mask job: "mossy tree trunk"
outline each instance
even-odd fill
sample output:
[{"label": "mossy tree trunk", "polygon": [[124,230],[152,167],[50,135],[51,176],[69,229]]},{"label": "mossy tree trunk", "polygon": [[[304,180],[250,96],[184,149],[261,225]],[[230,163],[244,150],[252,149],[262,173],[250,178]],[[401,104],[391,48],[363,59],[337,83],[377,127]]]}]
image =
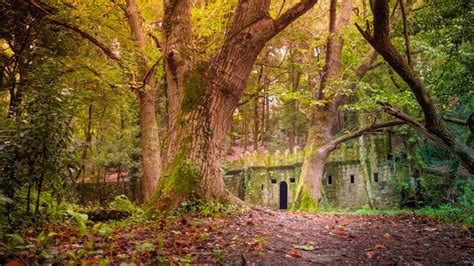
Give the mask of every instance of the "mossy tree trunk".
[{"label": "mossy tree trunk", "polygon": [[168,114],[168,144],[165,162],[165,168],[171,162],[177,150],[178,142],[178,118],[184,95],[184,88],[186,80],[186,75],[190,72],[193,67],[195,59],[195,52],[192,43],[192,36],[193,38],[191,19],[191,0],[164,0],[163,36],[164,70],[165,70]]},{"label": "mossy tree trunk", "polygon": [[315,112],[312,122],[309,129],[306,146],[304,152],[304,159],[294,203],[291,209],[305,211],[316,212],[318,208],[318,204],[322,194],[322,183],[324,172],[324,167],[330,154],[334,149],[333,145],[331,145],[332,136],[331,132],[335,121],[329,114],[327,108],[318,108]]},{"label": "mossy tree trunk", "polygon": [[[221,153],[223,149],[225,136],[230,127],[234,111],[237,106],[245,88],[247,79],[259,53],[267,42],[290,23],[308,10],[315,4],[317,0],[303,0],[292,7],[277,19],[272,19],[269,14],[270,0],[248,1],[240,0],[237,5],[232,22],[226,35],[224,43],[217,53],[206,63],[194,63],[192,69],[184,73],[182,83],[178,84],[176,90],[182,90],[182,98],[172,131],[175,137],[173,141],[172,156],[153,197],[148,203],[149,207],[163,209],[172,209],[178,207],[183,200],[194,197],[210,200],[232,200],[237,198],[226,192],[220,168]],[[165,13],[173,9],[177,12],[164,17],[170,21],[164,23],[165,31],[173,32],[189,26],[185,23],[180,24],[179,20],[189,19],[190,13],[190,0],[165,1]],[[183,51],[168,51],[165,55],[167,60],[178,54],[184,65],[192,59],[183,55]],[[176,72],[167,71],[167,80],[172,79]],[[178,12],[178,8],[187,8]]]},{"label": "mossy tree trunk", "polygon": [[[339,113],[338,109],[345,99],[340,96],[334,96],[337,92],[338,87],[334,86],[328,87],[331,80],[335,79],[340,77],[341,59],[342,54],[343,40],[340,34],[340,29],[348,25],[352,9],[352,0],[344,0],[340,12],[339,20],[337,22],[337,0],[331,0],[330,7],[329,32],[326,54],[325,63],[319,89],[317,93],[318,100],[325,100],[329,102],[323,106],[316,106],[312,111],[312,116],[305,149],[305,156],[300,177],[296,198],[293,208],[299,210],[316,211],[318,203],[321,197],[322,185],[325,164],[331,151],[335,149],[331,143],[332,138],[339,130]],[[325,92],[329,89],[331,89],[330,93]]]}]

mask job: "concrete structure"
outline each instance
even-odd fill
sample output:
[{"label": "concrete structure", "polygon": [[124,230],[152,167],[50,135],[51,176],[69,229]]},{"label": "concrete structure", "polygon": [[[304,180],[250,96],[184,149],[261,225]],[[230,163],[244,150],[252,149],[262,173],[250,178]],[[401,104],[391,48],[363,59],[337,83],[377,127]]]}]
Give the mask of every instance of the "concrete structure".
[{"label": "concrete structure", "polygon": [[[361,137],[357,140],[342,145],[332,153],[326,167],[323,182],[324,193],[329,205],[335,207],[355,209],[368,204],[378,208],[387,208],[398,205],[400,200],[400,194],[395,185],[398,179],[409,179],[410,175],[406,164],[397,164],[392,155],[392,145],[389,137],[385,134],[381,134]],[[225,181],[228,189],[242,199],[251,203],[284,209],[292,203],[296,191],[303,158],[303,151],[296,151],[291,154],[288,150],[283,153],[278,151],[274,153],[248,154],[230,165],[226,172]]]}]

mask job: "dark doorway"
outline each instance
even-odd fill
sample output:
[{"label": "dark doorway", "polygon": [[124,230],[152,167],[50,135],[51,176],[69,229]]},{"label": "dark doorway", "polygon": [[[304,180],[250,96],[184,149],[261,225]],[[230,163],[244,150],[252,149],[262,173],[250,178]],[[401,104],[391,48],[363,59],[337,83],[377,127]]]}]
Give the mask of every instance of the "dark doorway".
[{"label": "dark doorway", "polygon": [[288,186],[286,182],[285,181],[281,181],[279,185],[279,209],[288,209]]}]

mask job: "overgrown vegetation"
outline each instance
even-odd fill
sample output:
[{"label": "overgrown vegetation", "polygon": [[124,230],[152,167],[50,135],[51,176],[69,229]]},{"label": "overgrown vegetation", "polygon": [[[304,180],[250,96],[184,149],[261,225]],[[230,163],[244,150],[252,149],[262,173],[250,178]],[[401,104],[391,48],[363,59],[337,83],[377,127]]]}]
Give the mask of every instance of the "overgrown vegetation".
[{"label": "overgrown vegetation", "polygon": [[[366,126],[401,118],[388,114],[386,105],[395,106],[414,121],[402,125],[367,130],[363,135],[384,136],[384,143],[377,143],[361,158],[349,153],[361,149],[365,140],[359,135],[338,145],[351,148],[332,155],[361,165],[371,178],[373,166],[368,158],[378,152],[386,154],[384,169],[403,165],[407,172],[386,181],[395,187],[396,208],[386,210],[372,209],[368,204],[357,210],[338,208],[326,197],[316,199],[307,184],[301,187],[300,204],[295,211],[368,215],[418,214],[434,217],[470,228],[474,227],[474,176],[464,160],[448,148],[436,144],[440,138],[426,133],[424,110],[408,83],[380,56],[367,57],[374,51],[354,26],[354,22],[375,26],[369,1],[351,1],[347,26],[336,31],[328,29],[330,10],[339,18],[342,6],[340,1],[302,1],[303,7],[289,8],[299,1],[276,0],[255,20],[233,22],[234,15],[260,13],[264,7],[247,12],[241,11],[263,2],[255,1],[73,1],[33,1],[1,0],[0,5],[0,213],[0,262],[32,254],[38,263],[51,264],[67,262],[87,264],[88,259],[109,255],[94,261],[100,265],[133,261],[142,256],[156,259],[156,263],[193,263],[194,256],[189,250],[175,258],[163,253],[165,239],[181,238],[175,245],[184,250],[189,247],[184,231],[202,232],[202,240],[210,240],[212,225],[241,212],[238,207],[221,202],[223,195],[216,196],[214,201],[200,198],[198,186],[210,175],[220,182],[232,161],[247,169],[263,167],[258,160],[271,161],[271,167],[300,163],[295,158],[315,147],[306,147],[309,129],[315,125],[329,139],[349,135]],[[472,156],[474,132],[473,2],[468,0],[390,1],[390,41],[413,72],[423,82],[453,137]],[[330,60],[330,42],[335,36],[341,40],[341,52],[337,62]],[[269,175],[252,194],[264,203],[266,184],[278,182]],[[195,124],[203,125],[201,139],[179,130]],[[115,240],[128,242],[133,258],[129,260],[127,250],[114,254]],[[269,243],[265,237],[255,236],[247,244],[256,250]],[[225,246],[213,246],[211,252],[224,265],[226,255]],[[260,36],[267,24],[283,23],[267,36]],[[159,180],[153,197],[143,195],[156,188],[147,185],[146,178]],[[188,158],[197,146],[203,153],[197,162]],[[251,175],[244,171],[245,179],[238,184],[244,191]],[[329,66],[338,63],[337,71],[327,79]],[[58,247],[65,238],[70,249],[64,253]],[[146,228],[146,237],[133,235],[137,228]],[[296,247],[303,250],[314,246],[304,242]],[[238,61],[258,52],[259,56],[244,62]],[[327,114],[317,121],[318,111]],[[212,190],[213,181],[202,188]],[[300,180],[293,171],[291,180]]]}]

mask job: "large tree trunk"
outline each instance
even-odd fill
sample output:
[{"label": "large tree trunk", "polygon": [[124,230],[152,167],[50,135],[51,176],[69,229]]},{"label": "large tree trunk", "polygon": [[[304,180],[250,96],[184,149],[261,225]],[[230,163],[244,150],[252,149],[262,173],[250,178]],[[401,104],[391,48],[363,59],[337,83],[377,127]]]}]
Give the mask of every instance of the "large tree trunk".
[{"label": "large tree trunk", "polygon": [[191,0],[164,0],[164,11],[163,30],[164,40],[164,67],[166,79],[166,84],[168,105],[168,133],[169,131],[167,152],[165,160],[165,168],[172,161],[177,149],[179,139],[178,118],[184,95],[184,89],[187,76],[193,67],[194,61],[194,50],[192,44],[191,7]]},{"label": "large tree trunk", "polygon": [[[226,134],[231,124],[234,111],[237,106],[245,88],[246,82],[253,65],[266,42],[314,5],[317,1],[313,0],[300,1],[275,21],[268,15],[270,0],[252,1],[241,0],[237,5],[234,17],[223,45],[217,54],[212,58],[208,64],[197,64],[186,74],[183,86],[183,95],[179,114],[173,127],[176,137],[173,155],[153,197],[149,202],[148,206],[163,209],[170,209],[178,207],[183,200],[193,197],[202,198],[208,200],[238,200],[224,190],[224,184],[220,168],[221,155]],[[177,13],[177,16],[189,15],[189,0],[169,2],[175,8],[182,4],[188,4],[188,10]],[[172,6],[167,5],[165,11]]]},{"label": "large tree trunk", "polygon": [[[329,32],[330,34],[328,38],[326,56],[321,82],[317,96],[319,100],[325,99],[330,101],[323,107],[315,107],[312,113],[312,119],[308,133],[302,170],[300,176],[298,188],[293,206],[293,209],[310,211],[317,211],[319,201],[321,197],[322,185],[322,180],[324,172],[324,166],[328,158],[330,153],[335,147],[330,145],[332,138],[339,130],[339,113],[338,108],[343,101],[336,97],[331,96],[324,93],[327,88],[327,83],[331,80],[340,76],[341,58],[342,54],[343,40],[339,33],[341,28],[347,26],[352,10],[352,0],[344,0],[342,5],[339,20],[336,24],[337,11],[336,13],[337,0],[331,0],[330,7]],[[333,93],[337,91],[336,86],[331,86]]]},{"label": "large tree trunk", "polygon": [[137,91],[139,98],[141,143],[142,153],[142,163],[143,169],[142,186],[144,201],[148,200],[152,195],[161,174],[161,153],[159,133],[156,115],[156,106],[155,102],[156,96],[156,82],[153,69],[147,71],[147,61],[144,55],[145,43],[145,34],[143,30],[138,10],[137,4],[135,0],[127,0],[127,7],[126,11],[131,31],[135,41],[136,49],[136,62],[138,70],[137,76],[138,82],[136,80],[134,86],[138,86]]},{"label": "large tree trunk", "polygon": [[316,212],[318,208],[318,204],[322,194],[322,181],[324,173],[324,167],[329,156],[334,147],[329,145],[332,139],[332,135],[333,128],[336,123],[330,114],[328,109],[323,107],[316,110],[312,122],[308,131],[308,135],[304,153],[304,159],[294,203],[292,209]]}]

